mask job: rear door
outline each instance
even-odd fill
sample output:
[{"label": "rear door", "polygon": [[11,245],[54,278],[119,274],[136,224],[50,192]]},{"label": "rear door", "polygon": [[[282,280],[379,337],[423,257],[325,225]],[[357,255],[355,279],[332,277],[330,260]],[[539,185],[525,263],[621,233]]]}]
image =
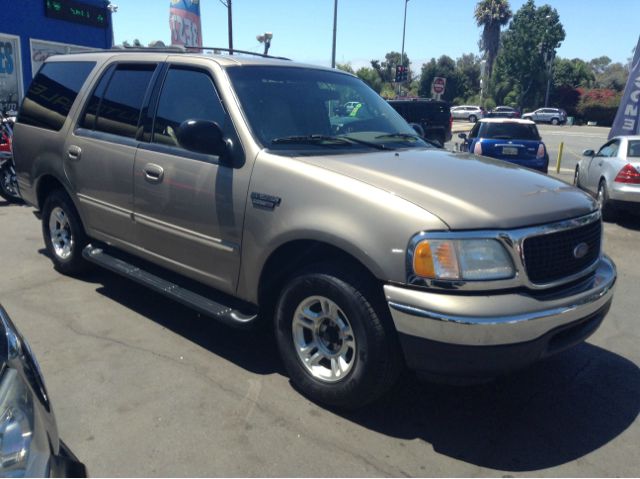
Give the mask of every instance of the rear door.
[{"label": "rear door", "polygon": [[180,146],[176,131],[185,120],[207,120],[217,122],[232,145],[232,155],[243,155],[234,127],[222,102],[212,75],[205,65],[211,62],[204,60],[202,65],[194,67],[194,59],[187,64],[176,60],[168,68],[160,89],[153,122],[145,122],[145,129],[149,129],[149,143],[141,144],[136,155],[134,169],[135,209],[134,215],[138,242],[154,260],[173,270],[227,292],[234,292],[240,263],[240,249],[244,213],[250,175],[247,168],[234,168],[220,164],[220,158],[190,151]]},{"label": "rear door", "polygon": [[68,137],[65,147],[65,170],[76,192],[86,225],[91,234],[101,239],[120,241],[129,244],[135,243],[135,234],[132,221],[133,205],[133,180],[132,176],[135,154],[138,143],[137,135],[142,107],[150,92],[150,85],[160,65],[156,62],[125,62],[113,64],[103,72],[86,105],[74,133]]}]

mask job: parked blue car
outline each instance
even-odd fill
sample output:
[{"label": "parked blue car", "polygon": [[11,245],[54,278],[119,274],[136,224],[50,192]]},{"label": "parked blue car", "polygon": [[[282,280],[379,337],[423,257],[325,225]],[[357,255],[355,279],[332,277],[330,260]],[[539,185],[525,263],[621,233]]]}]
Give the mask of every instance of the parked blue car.
[{"label": "parked blue car", "polygon": [[529,120],[498,118],[491,118],[478,121],[468,135],[461,132],[458,136],[464,140],[460,150],[498,159],[547,173],[549,160],[547,149],[542,140],[535,123]]}]

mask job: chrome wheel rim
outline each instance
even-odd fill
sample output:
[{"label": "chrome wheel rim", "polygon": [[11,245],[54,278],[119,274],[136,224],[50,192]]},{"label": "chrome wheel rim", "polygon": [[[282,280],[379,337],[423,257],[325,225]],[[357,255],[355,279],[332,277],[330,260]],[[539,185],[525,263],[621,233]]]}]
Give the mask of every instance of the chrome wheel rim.
[{"label": "chrome wheel rim", "polygon": [[298,358],[303,366],[314,378],[324,382],[331,383],[344,379],[353,368],[356,358],[356,342],[351,325],[346,315],[334,301],[322,296],[312,296],[302,301],[295,310],[292,325],[292,338]]},{"label": "chrome wheel rim", "polygon": [[600,208],[602,209],[604,202],[604,188],[601,184],[598,190],[596,200]]},{"label": "chrome wheel rim", "polygon": [[59,207],[55,207],[51,212],[49,219],[49,229],[51,242],[56,256],[63,260],[71,256],[74,241],[69,220],[67,215],[63,209]]}]

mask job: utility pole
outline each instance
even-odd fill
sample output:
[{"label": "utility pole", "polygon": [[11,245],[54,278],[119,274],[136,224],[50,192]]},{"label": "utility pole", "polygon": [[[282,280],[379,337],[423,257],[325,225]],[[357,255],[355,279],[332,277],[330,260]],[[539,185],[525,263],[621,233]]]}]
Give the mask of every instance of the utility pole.
[{"label": "utility pole", "polygon": [[337,21],[337,12],[338,0],[334,0],[334,9],[333,32],[333,36],[332,55],[331,68],[335,68],[336,47],[336,43]]},{"label": "utility pole", "polygon": [[233,55],[233,39],[232,16],[232,0],[227,0],[228,16],[228,35],[229,51],[230,55]]},{"label": "utility pole", "polygon": [[[409,0],[405,0],[404,12],[403,31],[402,43],[401,56],[400,62],[401,66],[404,66],[404,49],[405,43],[406,23],[407,5]],[[399,96],[401,86],[400,82],[398,82],[397,89],[397,95]]]}]

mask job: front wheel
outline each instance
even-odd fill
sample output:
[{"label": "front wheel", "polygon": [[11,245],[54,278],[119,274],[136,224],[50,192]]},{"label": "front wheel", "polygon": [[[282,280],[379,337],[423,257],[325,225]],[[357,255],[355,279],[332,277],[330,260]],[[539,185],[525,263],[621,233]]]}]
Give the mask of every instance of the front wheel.
[{"label": "front wheel", "polygon": [[557,125],[559,124],[559,120],[556,118],[552,118],[551,123],[553,125]]},{"label": "front wheel", "polygon": [[477,123],[477,117],[474,115],[470,115],[468,118],[469,122],[475,123],[476,121]]},{"label": "front wheel", "polygon": [[579,175],[579,166],[576,165],[575,172],[574,171],[573,185],[576,187],[580,188]]},{"label": "front wheel", "polygon": [[72,202],[65,192],[61,190],[55,190],[46,198],[42,211],[42,228],[45,245],[56,269],[64,274],[76,274],[86,271],[88,264],[82,257],[82,250],[88,242],[79,216]]},{"label": "front wheel", "polygon": [[313,400],[323,404],[349,409],[361,407],[379,398],[395,383],[401,369],[402,361],[396,334],[389,314],[375,290],[375,282],[363,282],[359,276],[348,276],[336,267],[319,267],[296,275],[286,284],[280,296],[276,310],[275,323],[278,346],[285,366],[292,382],[301,392]]}]

